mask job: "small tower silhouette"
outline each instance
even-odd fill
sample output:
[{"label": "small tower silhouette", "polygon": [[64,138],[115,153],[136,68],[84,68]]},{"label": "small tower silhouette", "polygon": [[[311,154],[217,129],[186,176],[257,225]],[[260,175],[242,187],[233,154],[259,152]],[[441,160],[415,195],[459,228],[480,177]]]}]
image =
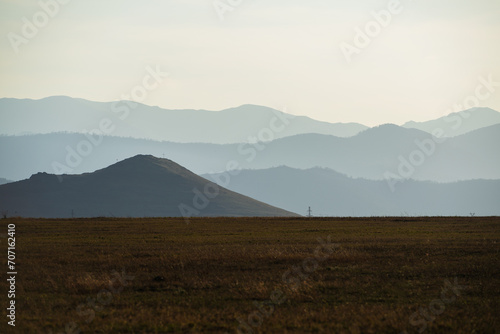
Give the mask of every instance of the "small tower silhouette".
[{"label": "small tower silhouette", "polygon": [[307,217],[311,218],[312,216],[312,211],[310,206],[309,205],[308,209],[307,213],[308,211]]}]

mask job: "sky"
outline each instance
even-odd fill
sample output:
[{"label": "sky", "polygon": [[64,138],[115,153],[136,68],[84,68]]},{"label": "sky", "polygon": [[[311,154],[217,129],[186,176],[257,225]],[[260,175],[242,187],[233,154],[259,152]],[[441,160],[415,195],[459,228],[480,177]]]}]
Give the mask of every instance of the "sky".
[{"label": "sky", "polygon": [[409,120],[423,121],[440,117],[465,108],[463,104],[486,106],[500,111],[500,85],[489,92],[483,87],[479,98],[475,98],[479,86],[486,81],[500,82],[500,1],[496,0],[356,0],[153,0],[143,1],[121,0],[44,0],[40,1],[0,0],[0,97],[28,98],[37,99],[57,95],[64,95],[96,101],[114,101],[137,92],[152,69],[169,74],[156,82],[145,80],[148,88],[141,98],[143,103],[169,109],[197,109],[220,110],[246,104],[262,105],[328,122],[358,122],[370,126],[386,123],[401,124]]}]

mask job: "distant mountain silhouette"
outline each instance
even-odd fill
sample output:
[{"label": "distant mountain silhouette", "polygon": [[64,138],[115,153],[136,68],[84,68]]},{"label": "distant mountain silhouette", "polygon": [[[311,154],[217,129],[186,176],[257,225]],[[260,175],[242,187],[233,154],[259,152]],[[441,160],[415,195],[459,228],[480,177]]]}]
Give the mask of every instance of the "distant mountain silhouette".
[{"label": "distant mountain silhouette", "polygon": [[[421,157],[424,161],[417,161],[418,166],[414,166],[411,175],[401,175],[405,178],[443,182],[477,179],[500,179],[500,151],[497,146],[500,141],[500,124],[476,130],[438,143],[429,133],[415,129],[408,129],[388,124],[366,130],[353,137],[345,138],[316,134],[305,134],[279,139],[272,142],[258,145],[246,144],[217,145],[211,144],[183,144],[126,138],[108,137],[102,138],[98,146],[92,145],[92,151],[71,166],[66,161],[74,155],[79,144],[90,139],[80,134],[59,134],[24,136],[0,136],[0,175],[9,179],[18,180],[40,171],[51,173],[81,173],[95,170],[140,153],[145,153],[160,156],[164,154],[175,161],[198,174],[218,172],[226,170],[228,162],[235,161],[241,169],[264,169],[280,166],[305,169],[316,167],[326,167],[350,176],[378,180],[385,179],[387,175],[398,176],[402,165]],[[53,168],[54,162],[68,166],[69,171],[59,171]]]},{"label": "distant mountain silhouette", "polygon": [[[221,144],[247,142],[249,137],[260,137],[265,141],[305,133],[318,133],[346,137],[353,136],[368,127],[355,123],[330,123],[317,121],[307,117],[299,116],[293,118],[288,114],[266,107],[251,105],[245,105],[220,111],[194,110],[169,110],[126,101],[102,103],[60,96],[45,98],[40,100],[0,98],[0,118],[9,121],[0,123],[0,134],[11,135],[40,134],[59,132],[81,133],[100,128],[100,122],[104,119],[109,119],[110,123],[106,128],[113,129],[108,135],[187,143],[216,143]],[[270,139],[268,130],[272,130]]]},{"label": "distant mountain silhouette", "polygon": [[329,169],[316,168],[304,170],[294,169],[287,167],[278,167],[264,170],[244,170],[228,179],[220,176],[220,174],[204,175],[207,179],[222,182],[230,189],[273,205],[305,215],[309,205],[316,216],[374,216],[435,215],[467,216],[471,213],[478,215],[500,215],[500,180],[476,180],[442,184],[429,182],[407,181],[397,184],[394,193],[385,181],[373,181],[362,179],[353,179]]},{"label": "distant mountain silhouette", "polygon": [[403,127],[408,128],[415,128],[426,132],[431,133],[437,129],[442,129],[447,137],[452,137],[460,135],[482,128],[497,124],[500,124],[500,112],[498,112],[489,108],[473,108],[464,111],[453,113],[437,119],[424,122],[415,122],[411,121],[404,124]]},{"label": "distant mountain silhouette", "polygon": [[129,217],[196,216],[297,216],[292,213],[260,202],[218,186],[192,173],[183,167],[169,160],[156,158],[152,156],[139,155],[125,160],[103,169],[88,174],[56,176],[52,174],[40,173],[34,175],[29,179],[0,186],[0,210],[7,210],[12,215],[27,217],[83,217],[106,216]]},{"label": "distant mountain silhouette", "polygon": [[11,180],[8,180],[4,178],[0,178],[0,185],[12,182]]}]

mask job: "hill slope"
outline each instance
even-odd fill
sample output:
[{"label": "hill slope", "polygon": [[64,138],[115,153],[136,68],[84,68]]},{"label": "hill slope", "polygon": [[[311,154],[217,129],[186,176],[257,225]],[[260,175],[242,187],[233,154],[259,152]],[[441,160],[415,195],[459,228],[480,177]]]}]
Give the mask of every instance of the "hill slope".
[{"label": "hill slope", "polygon": [[192,173],[183,167],[169,160],[141,155],[125,160],[103,169],[88,174],[59,176],[43,173],[35,174],[30,179],[0,186],[0,207],[2,211],[8,210],[11,215],[27,217],[73,217],[115,216],[124,217],[201,216],[294,216],[295,214],[270,206],[220,187]]},{"label": "hill slope", "polygon": [[4,178],[0,178],[0,185],[5,184],[12,182],[13,181]]},{"label": "hill slope", "polygon": [[468,216],[471,212],[477,215],[500,215],[500,180],[477,180],[443,184],[428,182],[406,181],[395,185],[394,193],[386,181],[373,181],[362,179],[353,179],[329,169],[317,168],[302,170],[285,167],[280,167],[263,170],[243,170],[237,175],[230,177],[229,182],[219,174],[203,175],[217,182],[225,181],[225,186],[232,190],[271,204],[305,215],[308,206],[312,207],[314,216],[384,216],[423,215],[427,216],[456,215]]}]

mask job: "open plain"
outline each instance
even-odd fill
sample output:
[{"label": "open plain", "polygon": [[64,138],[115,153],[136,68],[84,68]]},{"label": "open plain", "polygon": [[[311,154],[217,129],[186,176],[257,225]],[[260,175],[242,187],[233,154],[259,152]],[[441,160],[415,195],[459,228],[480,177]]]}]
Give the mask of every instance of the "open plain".
[{"label": "open plain", "polygon": [[[7,225],[16,224],[16,327],[8,326],[5,316],[0,325],[0,333],[202,333],[405,333],[496,333],[500,327],[500,218],[496,217],[383,217],[375,218],[196,218],[187,223],[181,218],[147,219],[97,218],[91,219],[0,219],[2,256],[0,260],[4,278],[7,271]],[[9,287],[5,278],[0,281],[3,309]]]}]

